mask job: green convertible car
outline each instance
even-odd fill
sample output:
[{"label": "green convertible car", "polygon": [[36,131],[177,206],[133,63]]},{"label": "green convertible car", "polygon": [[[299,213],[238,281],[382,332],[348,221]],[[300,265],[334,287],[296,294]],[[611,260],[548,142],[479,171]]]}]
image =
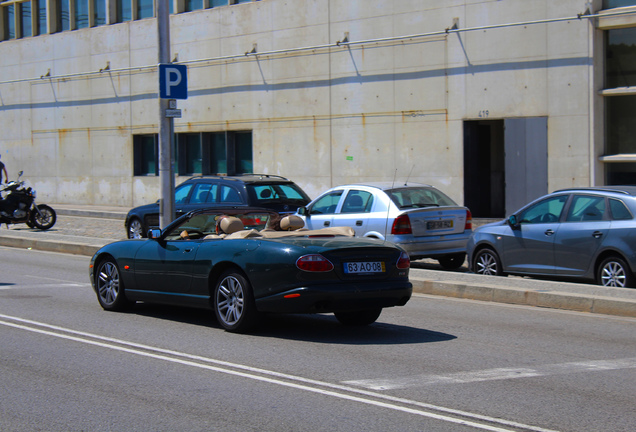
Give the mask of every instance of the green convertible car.
[{"label": "green convertible car", "polygon": [[228,331],[245,332],[253,329],[263,313],[333,313],[340,322],[346,325],[367,325],[376,321],[383,308],[405,305],[413,292],[408,277],[410,262],[408,255],[400,248],[391,243],[375,239],[355,238],[353,229],[345,227],[308,230],[302,228],[303,221],[295,216],[280,217],[267,209],[199,209],[180,217],[163,230],[151,230],[148,239],[122,240],[105,246],[96,252],[90,263],[90,279],[100,304],[106,310],[122,310],[138,301],[213,309],[220,325]]}]

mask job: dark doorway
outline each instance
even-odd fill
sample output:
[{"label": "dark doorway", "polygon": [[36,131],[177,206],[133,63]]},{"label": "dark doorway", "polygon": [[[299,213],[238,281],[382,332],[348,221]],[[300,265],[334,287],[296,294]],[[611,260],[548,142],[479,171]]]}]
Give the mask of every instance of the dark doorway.
[{"label": "dark doorway", "polygon": [[527,117],[497,120],[479,121],[464,121],[464,204],[471,209],[473,217],[486,218],[501,218],[505,217],[531,201],[547,193],[548,185],[548,168],[547,139],[548,117]]},{"label": "dark doorway", "polygon": [[505,164],[504,141],[504,120],[490,120],[488,121],[464,121],[464,205],[470,209],[473,217],[486,218],[505,218]]}]

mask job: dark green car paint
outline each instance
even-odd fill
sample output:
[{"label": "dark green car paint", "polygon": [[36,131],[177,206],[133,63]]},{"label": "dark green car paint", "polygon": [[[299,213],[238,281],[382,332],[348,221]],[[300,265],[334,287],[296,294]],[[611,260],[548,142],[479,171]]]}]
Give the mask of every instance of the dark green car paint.
[{"label": "dark green car paint", "polygon": [[[219,275],[229,267],[240,269],[251,282],[258,310],[268,312],[311,312],[355,309],[367,304],[384,307],[405,304],[410,297],[412,289],[408,279],[408,270],[398,270],[395,266],[402,250],[377,239],[331,238],[311,238],[208,240],[173,241],[157,240],[125,240],[105,246],[96,253],[90,264],[95,264],[104,257],[113,256],[120,265],[122,282],[129,300],[143,301],[209,308],[211,291]],[[346,276],[341,266],[347,260],[372,260],[381,255],[387,261],[387,274]],[[334,264],[334,270],[325,273],[303,272],[296,267],[296,259],[306,254],[322,254]],[[283,294],[302,293],[300,298],[284,299]],[[91,269],[91,282],[95,282]],[[343,249],[347,254],[340,256]]]}]

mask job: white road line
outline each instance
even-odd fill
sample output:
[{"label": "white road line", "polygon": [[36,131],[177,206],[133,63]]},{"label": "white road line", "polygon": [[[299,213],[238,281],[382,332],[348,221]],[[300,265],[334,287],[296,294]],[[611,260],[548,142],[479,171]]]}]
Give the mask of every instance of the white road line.
[{"label": "white road line", "polygon": [[[78,331],[31,320],[0,314],[0,318],[11,321],[0,321],[0,325],[14,328],[118,351],[198,368],[282,386],[389,409],[442,421],[494,432],[512,432],[521,429],[534,432],[558,432],[553,430],[443,407],[358,389],[341,385],[324,382],[262,369],[150,346]],[[453,415],[464,418],[451,417]]]},{"label": "white road line", "polygon": [[480,382],[486,381],[515,379],[533,377],[541,377],[551,375],[626,369],[636,368],[636,358],[625,358],[627,359],[574,362],[541,366],[530,368],[498,368],[478,371],[436,375],[429,375],[425,374],[394,379],[375,379],[346,381],[342,384],[357,386],[378,391],[408,388],[439,384],[450,384]]},{"label": "white road line", "polygon": [[25,285],[21,284],[0,286],[0,290],[14,290],[27,289],[48,288],[57,288],[78,287],[82,287],[91,286],[87,283],[54,283],[52,284],[47,284]]}]

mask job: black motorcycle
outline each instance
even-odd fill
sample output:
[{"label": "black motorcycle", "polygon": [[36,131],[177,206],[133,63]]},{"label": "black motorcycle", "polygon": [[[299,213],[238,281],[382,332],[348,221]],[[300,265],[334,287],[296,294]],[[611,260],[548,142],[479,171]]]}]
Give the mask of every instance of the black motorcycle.
[{"label": "black motorcycle", "polygon": [[19,171],[18,180],[9,182],[0,189],[0,209],[0,224],[13,224],[24,223],[31,228],[46,230],[50,229],[56,223],[56,212],[50,206],[43,204],[35,205],[36,191],[30,187],[26,186],[24,181],[19,181],[24,171]]}]

